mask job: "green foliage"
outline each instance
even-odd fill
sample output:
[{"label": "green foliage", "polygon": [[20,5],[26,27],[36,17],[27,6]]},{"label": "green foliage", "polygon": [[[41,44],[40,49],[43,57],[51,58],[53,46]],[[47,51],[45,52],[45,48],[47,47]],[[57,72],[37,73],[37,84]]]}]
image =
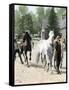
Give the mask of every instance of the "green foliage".
[{"label": "green foliage", "polygon": [[20,14],[18,10],[16,10],[15,13],[15,32],[18,33],[20,28],[21,23],[21,19]]},{"label": "green foliage", "polygon": [[44,7],[43,9],[43,7],[39,7],[36,9],[37,13],[37,17],[39,25],[39,29],[41,30],[42,28],[42,24],[45,17]]},{"label": "green foliage", "polygon": [[21,16],[26,15],[28,12],[28,8],[25,6],[19,6],[19,12]]},{"label": "green foliage", "polygon": [[33,30],[33,26],[32,17],[28,12],[28,8],[25,6],[20,6],[18,12],[16,9],[15,18],[15,29],[16,33],[20,34],[21,33],[26,30],[30,30],[31,34]]},{"label": "green foliage", "polygon": [[[36,8],[36,13],[34,14],[32,10],[31,12],[27,6],[19,6],[18,9],[15,10],[15,32],[19,34],[21,34],[23,31],[28,30],[32,33],[30,34],[40,33],[42,29],[42,25],[45,24],[43,25],[47,24],[49,26],[47,27],[49,32],[49,30],[54,30],[56,36],[59,32],[59,31],[58,17],[59,17],[63,16],[61,15],[67,10],[65,8],[61,8],[47,7],[49,8],[40,7]],[[47,22],[45,22],[46,19]],[[56,11],[58,12],[55,12]]]},{"label": "green foliage", "polygon": [[58,19],[54,9],[54,7],[52,7],[50,13],[48,20],[48,29],[50,30],[54,30],[55,35],[56,37],[59,32],[59,30]]},{"label": "green foliage", "polygon": [[38,21],[36,15],[31,12],[30,13],[32,17],[33,27],[32,33],[34,34],[39,32],[38,23]]},{"label": "green foliage", "polygon": [[67,15],[66,14],[66,8],[59,8],[57,11],[57,15],[59,19],[60,19],[63,14]]},{"label": "green foliage", "polygon": [[45,14],[45,18],[48,19],[50,12],[50,7],[46,9]]}]

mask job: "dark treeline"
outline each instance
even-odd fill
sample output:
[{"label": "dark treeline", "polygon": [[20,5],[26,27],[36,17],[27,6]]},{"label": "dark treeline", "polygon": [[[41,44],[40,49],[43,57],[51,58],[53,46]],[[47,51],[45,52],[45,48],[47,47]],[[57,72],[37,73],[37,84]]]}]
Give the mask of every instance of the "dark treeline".
[{"label": "dark treeline", "polygon": [[[40,35],[42,28],[43,27],[44,27],[45,30],[47,27],[47,30],[54,30],[56,36],[58,34],[60,29],[58,21],[60,17],[63,13],[65,10],[65,8],[60,8],[58,9],[57,7],[56,11],[58,12],[55,12],[55,8],[53,7],[47,7],[47,9],[43,7],[38,7],[35,9],[36,13],[34,15],[34,11],[30,11],[28,7],[26,6],[19,6],[18,9],[15,10],[15,30],[17,34],[20,34],[26,30],[29,30],[31,34],[38,34],[39,33]],[[44,26],[42,25],[46,25]]]}]

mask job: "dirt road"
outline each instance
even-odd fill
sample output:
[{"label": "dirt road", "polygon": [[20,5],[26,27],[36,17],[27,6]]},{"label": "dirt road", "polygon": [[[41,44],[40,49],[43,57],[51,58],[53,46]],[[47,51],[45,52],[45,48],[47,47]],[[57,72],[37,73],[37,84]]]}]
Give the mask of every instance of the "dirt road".
[{"label": "dirt road", "polygon": [[[65,69],[66,65],[66,61],[65,63],[66,59],[65,52],[64,55],[64,59],[63,64],[64,62],[64,68],[61,69],[61,74],[57,74],[55,70],[56,69],[53,69],[53,73],[49,72],[46,72],[46,71],[43,67],[42,63],[40,61],[38,65],[36,64],[36,60],[37,50],[36,52],[37,48],[38,47],[34,47],[33,51],[32,52],[32,60],[30,61],[29,62],[30,67],[28,68],[26,64],[27,63],[21,64],[21,63],[18,57],[18,55],[15,62],[15,83],[16,85],[23,84],[32,84],[43,83],[47,83],[62,82],[66,82],[66,67]],[[24,59],[22,55],[23,61]]]}]

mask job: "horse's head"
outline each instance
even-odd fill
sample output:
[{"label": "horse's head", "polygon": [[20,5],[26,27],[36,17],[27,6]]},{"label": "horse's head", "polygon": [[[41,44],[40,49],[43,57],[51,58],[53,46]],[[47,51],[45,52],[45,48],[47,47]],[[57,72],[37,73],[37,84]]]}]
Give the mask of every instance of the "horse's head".
[{"label": "horse's head", "polygon": [[50,31],[49,33],[49,37],[54,37],[54,31]]}]

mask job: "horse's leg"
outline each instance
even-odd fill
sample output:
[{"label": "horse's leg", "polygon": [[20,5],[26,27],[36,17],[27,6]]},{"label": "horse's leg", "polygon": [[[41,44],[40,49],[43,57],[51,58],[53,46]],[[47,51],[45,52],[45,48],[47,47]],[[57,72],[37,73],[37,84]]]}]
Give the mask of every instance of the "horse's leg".
[{"label": "horse's leg", "polygon": [[18,53],[18,49],[17,49],[15,50],[14,51],[14,62],[16,59],[16,54]]},{"label": "horse's leg", "polygon": [[25,63],[27,60],[27,51],[25,49]]},{"label": "horse's leg", "polygon": [[23,55],[24,59],[25,59],[24,47],[22,47],[21,51]]},{"label": "horse's leg", "polygon": [[30,56],[29,60],[31,60],[31,50],[30,52]]},{"label": "horse's leg", "polygon": [[48,73],[49,69],[50,64],[48,62],[47,64],[47,71]]},{"label": "horse's leg", "polygon": [[40,56],[42,57],[40,57],[41,59],[42,64],[43,63],[42,52]]},{"label": "horse's leg", "polygon": [[27,61],[27,66],[29,67],[28,59],[27,54],[27,49],[25,52],[25,57],[26,55],[25,61]]},{"label": "horse's leg", "polygon": [[47,72],[50,71],[51,71],[52,74],[52,57],[50,57],[47,55],[46,54],[47,60]]},{"label": "horse's leg", "polygon": [[60,63],[60,68],[62,68],[62,61],[63,63],[62,57]]},{"label": "horse's leg", "polygon": [[52,57],[49,57],[50,61],[50,67],[52,67]]},{"label": "horse's leg", "polygon": [[49,57],[46,53],[47,65],[47,73],[49,70],[50,64]]},{"label": "horse's leg", "polygon": [[52,64],[52,56],[50,59],[50,70],[52,74],[53,65]]},{"label": "horse's leg", "polygon": [[20,50],[21,48],[21,55],[23,52],[23,46],[21,46]]},{"label": "horse's leg", "polygon": [[60,68],[62,68],[63,58],[63,52],[62,55],[60,63]]},{"label": "horse's leg", "polygon": [[20,51],[18,49],[18,54],[20,58],[22,65],[24,62],[22,60]]},{"label": "horse's leg", "polygon": [[40,60],[43,64],[43,60],[44,58],[42,52],[40,54]]},{"label": "horse's leg", "polygon": [[56,61],[57,57],[55,53],[54,58],[54,67],[56,70]]},{"label": "horse's leg", "polygon": [[56,64],[57,62],[56,67],[57,65],[56,69],[58,75],[60,72],[59,68],[60,66],[60,61],[57,60]]},{"label": "horse's leg", "polygon": [[23,51],[23,56],[25,59],[25,55]]},{"label": "horse's leg", "polygon": [[23,52],[23,56],[25,61],[25,55],[26,57],[24,49]]},{"label": "horse's leg", "polygon": [[47,63],[46,59],[46,55],[44,55],[44,59],[45,63],[44,68],[45,68]]}]

